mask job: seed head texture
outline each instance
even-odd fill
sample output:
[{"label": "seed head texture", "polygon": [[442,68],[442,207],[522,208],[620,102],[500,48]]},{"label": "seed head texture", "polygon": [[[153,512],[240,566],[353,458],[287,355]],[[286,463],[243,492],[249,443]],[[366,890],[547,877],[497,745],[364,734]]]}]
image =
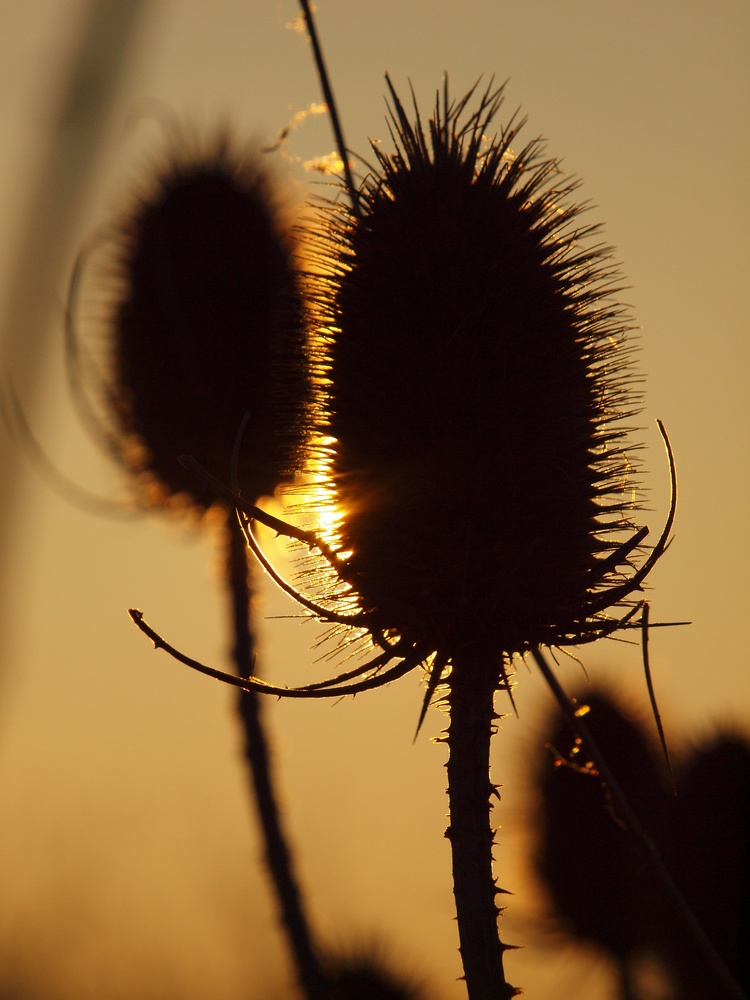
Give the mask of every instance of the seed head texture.
[{"label": "seed head texture", "polygon": [[360,186],[358,211],[334,205],[316,248],[327,269],[315,284],[318,327],[329,332],[318,338],[316,362],[329,381],[320,402],[321,424],[333,440],[327,463],[330,486],[342,511],[340,541],[350,560],[363,607],[378,610],[383,626],[450,655],[474,642],[510,655],[531,647],[589,637],[594,597],[620,579],[615,566],[597,569],[632,527],[632,485],[623,439],[636,404],[628,312],[613,299],[618,278],[607,248],[592,243],[593,228],[580,224],[581,209],[570,198],[578,184],[564,177],[535,140],[516,153],[511,148],[521,126],[512,124],[492,140],[486,135],[502,101],[502,90],[487,89],[470,112],[476,90],[453,102],[446,84],[426,129],[416,106],[413,124],[390,83],[395,154],[387,155],[374,145],[377,167]]}]

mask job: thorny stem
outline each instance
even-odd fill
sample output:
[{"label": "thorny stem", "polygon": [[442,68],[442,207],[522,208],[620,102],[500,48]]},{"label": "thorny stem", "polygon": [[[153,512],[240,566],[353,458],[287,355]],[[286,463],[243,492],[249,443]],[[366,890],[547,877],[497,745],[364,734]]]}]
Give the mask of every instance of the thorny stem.
[{"label": "thorny stem", "polygon": [[640,824],[592,735],[582,718],[576,715],[576,708],[559,683],[541,650],[535,647],[531,653],[545,680],[577,736],[581,739],[595,767],[619,823],[630,835],[648,867],[651,874],[670,903],[676,919],[681,922],[683,930],[696,952],[702,956],[707,968],[713,972],[717,991],[714,995],[717,1000],[748,1000],[738,985],[663,864],[655,844]]},{"label": "thorny stem", "polygon": [[[298,979],[307,1000],[324,1000],[328,995],[313,942],[310,927],[293,864],[272,782],[270,752],[262,720],[261,696],[255,691],[242,689],[239,693],[238,710],[245,730],[245,756],[252,775],[252,790],[265,844],[266,860],[276,893]],[[233,656],[239,675],[246,677],[254,672],[254,642],[250,617],[251,585],[245,538],[235,518],[228,517],[227,580],[231,605],[234,636]]]},{"label": "thorny stem", "polygon": [[496,903],[496,896],[500,891],[493,877],[493,856],[494,834],[490,822],[490,797],[497,793],[489,778],[489,759],[491,739],[495,730],[494,695],[499,685],[501,668],[496,657],[468,654],[464,658],[454,657],[449,683],[450,724],[448,731],[449,760],[447,764],[450,825],[445,835],[451,842],[455,899],[461,953],[469,1000],[508,1000],[519,992],[506,981],[503,968],[503,954],[510,946],[501,942],[497,924],[500,911]]}]

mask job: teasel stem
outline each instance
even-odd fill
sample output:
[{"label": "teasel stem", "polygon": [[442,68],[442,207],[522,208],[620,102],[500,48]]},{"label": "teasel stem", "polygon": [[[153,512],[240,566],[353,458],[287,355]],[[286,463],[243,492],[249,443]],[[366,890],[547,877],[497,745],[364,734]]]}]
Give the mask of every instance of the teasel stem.
[{"label": "teasel stem", "polygon": [[360,205],[352,175],[342,126],[319,40],[311,6],[308,0],[300,0],[300,6],[306,23],[321,87],[328,111],[344,174],[345,187],[350,199],[354,216],[360,216]]},{"label": "teasel stem", "polygon": [[686,947],[702,956],[707,969],[712,970],[715,980],[715,998],[727,1000],[747,1000],[745,993],[740,988],[692,911],[662,861],[656,846],[639,821],[585,722],[577,715],[575,706],[563,689],[540,648],[532,648],[531,653],[546,682],[575,733],[581,740],[599,775],[618,822],[630,835],[655,881],[670,904],[671,911],[682,926],[686,939]]},{"label": "teasel stem", "polygon": [[[266,735],[260,696],[255,690],[240,690],[238,698],[237,709],[244,728],[245,740],[244,752],[250,774],[249,787],[255,800],[257,817],[262,829],[266,863],[271,877],[298,980],[307,1000],[324,1000],[328,996],[303,899],[283,824],[272,776],[271,750]],[[236,518],[229,516],[227,520],[227,583],[234,637],[233,657],[238,674],[244,678],[253,674],[255,667],[255,644],[251,621],[251,606],[253,591],[251,576],[253,567],[249,562],[245,537]]]},{"label": "teasel stem", "polygon": [[490,781],[489,768],[490,745],[495,729],[494,695],[500,684],[502,669],[495,653],[475,655],[469,651],[463,657],[455,657],[449,683],[450,723],[447,736],[449,755],[447,766],[450,825],[445,835],[451,842],[454,887],[460,948],[469,1000],[508,1000],[520,992],[506,981],[503,966],[503,953],[511,947],[499,940],[498,919],[501,912],[496,903],[497,893],[506,891],[498,888],[493,873],[494,833],[490,822],[491,798],[497,791]]}]

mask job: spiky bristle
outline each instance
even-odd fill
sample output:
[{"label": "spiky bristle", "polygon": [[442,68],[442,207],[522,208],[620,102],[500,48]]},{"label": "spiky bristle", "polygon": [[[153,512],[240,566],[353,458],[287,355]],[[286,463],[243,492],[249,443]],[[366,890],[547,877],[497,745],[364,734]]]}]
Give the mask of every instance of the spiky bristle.
[{"label": "spiky bristle", "polygon": [[616,565],[596,571],[631,526],[633,484],[623,442],[636,403],[627,311],[613,300],[617,277],[608,249],[592,243],[593,228],[580,225],[581,208],[570,199],[577,186],[544,157],[538,140],[513,153],[520,124],[512,124],[492,140],[485,135],[502,101],[502,88],[480,93],[476,112],[468,111],[476,89],[459,101],[451,101],[446,83],[426,130],[416,108],[412,124],[391,83],[391,127],[397,150],[389,156],[374,146],[378,170],[366,178],[359,192],[360,216],[343,206],[333,207],[318,240],[316,264],[327,270],[314,283],[318,324],[317,365],[327,383],[321,403],[321,427],[332,437],[326,473],[341,514],[340,545],[348,552],[363,606],[378,610],[385,625],[450,655],[470,641],[511,654],[533,646],[569,641],[589,630],[591,597],[620,579]]}]

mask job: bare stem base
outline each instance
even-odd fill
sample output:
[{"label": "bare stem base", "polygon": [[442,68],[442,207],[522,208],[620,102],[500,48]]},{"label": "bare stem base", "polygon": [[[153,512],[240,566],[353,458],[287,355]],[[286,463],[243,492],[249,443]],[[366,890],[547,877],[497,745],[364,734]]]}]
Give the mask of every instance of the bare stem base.
[{"label": "bare stem base", "polygon": [[500,667],[496,661],[487,657],[468,655],[464,658],[454,657],[449,684],[450,725],[448,732],[449,758],[447,766],[450,809],[450,825],[446,835],[451,842],[453,865],[454,888],[461,952],[469,1000],[509,1000],[519,992],[506,981],[503,968],[503,954],[510,946],[500,940],[498,928],[499,909],[496,902],[498,888],[493,875],[493,857],[494,833],[490,823],[490,799],[496,792],[489,775],[489,759],[491,739],[495,730],[494,695],[500,683]]}]

